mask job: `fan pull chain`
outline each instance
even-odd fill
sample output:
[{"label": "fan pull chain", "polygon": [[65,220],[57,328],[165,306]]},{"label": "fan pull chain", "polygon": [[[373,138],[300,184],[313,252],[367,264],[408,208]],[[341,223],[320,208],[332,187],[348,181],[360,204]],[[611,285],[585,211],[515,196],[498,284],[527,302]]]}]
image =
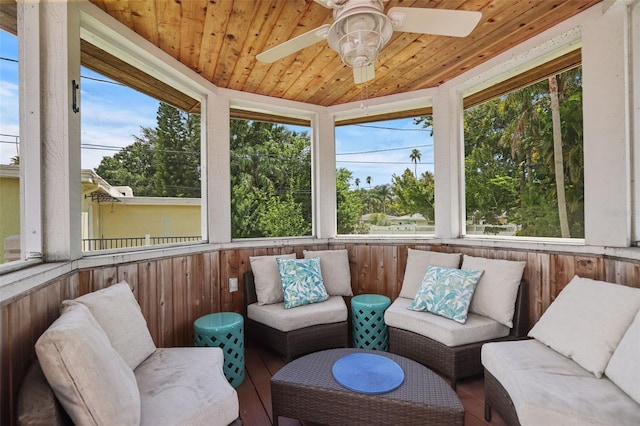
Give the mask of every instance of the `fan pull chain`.
[{"label": "fan pull chain", "polygon": [[368,109],[368,82],[364,82],[364,96],[363,94],[363,90],[361,85],[361,98],[360,109],[365,112],[365,116],[369,114]]}]

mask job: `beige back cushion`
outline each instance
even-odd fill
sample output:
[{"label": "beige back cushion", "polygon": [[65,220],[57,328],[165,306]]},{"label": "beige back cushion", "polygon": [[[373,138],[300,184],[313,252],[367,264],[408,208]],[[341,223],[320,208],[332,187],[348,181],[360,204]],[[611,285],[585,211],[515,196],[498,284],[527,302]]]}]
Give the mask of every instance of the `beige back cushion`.
[{"label": "beige back cushion", "polygon": [[640,309],[640,289],[575,276],[547,309],[528,334],[563,355],[570,358],[597,377],[601,377],[612,355]]},{"label": "beige back cushion", "polygon": [[633,322],[626,332],[613,354],[606,368],[605,373],[615,384],[639,404],[640,404],[640,311],[636,316]]},{"label": "beige back cushion", "polygon": [[351,276],[348,257],[348,253],[346,249],[341,250],[303,251],[303,255],[305,259],[319,257],[324,286],[330,296],[353,296],[351,285]]},{"label": "beige back cushion", "polygon": [[84,425],[139,425],[141,416],[140,396],[135,377],[133,372],[111,345],[108,338],[90,312],[84,305],[79,304],[67,308],[59,318],[44,332],[35,345],[36,352],[43,371],[56,396],[75,424]]},{"label": "beige back cushion", "polygon": [[260,305],[279,303],[284,301],[283,289],[277,262],[275,258],[290,259],[296,259],[296,254],[277,255],[259,256],[249,258],[251,267],[254,277],[254,281],[258,303]]},{"label": "beige back cushion", "polygon": [[513,328],[513,319],[518,291],[523,275],[526,262],[483,258],[464,255],[461,269],[482,270],[484,271],[477,285],[470,307],[468,311],[488,317],[510,328]]},{"label": "beige back cushion", "polygon": [[452,254],[410,249],[408,249],[408,255],[402,287],[399,296],[410,299],[414,299],[429,266],[435,266],[451,268],[459,268],[460,262],[461,254],[457,253]]},{"label": "beige back cushion", "polygon": [[135,369],[138,365],[154,352],[156,348],[147,326],[146,321],[128,283],[123,281],[106,288],[87,294],[72,300],[63,301],[63,310],[67,307],[78,304],[86,306],[105,332],[114,348],[120,355],[131,369]]}]

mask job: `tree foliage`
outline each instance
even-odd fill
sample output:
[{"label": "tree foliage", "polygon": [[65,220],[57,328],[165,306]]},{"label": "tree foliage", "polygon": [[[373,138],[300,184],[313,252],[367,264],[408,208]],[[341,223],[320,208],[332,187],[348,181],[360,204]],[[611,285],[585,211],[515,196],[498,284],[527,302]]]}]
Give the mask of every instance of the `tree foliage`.
[{"label": "tree foliage", "polygon": [[232,234],[233,238],[302,236],[311,234],[311,159],[310,138],[306,132],[300,133],[294,132],[279,124],[240,120],[231,120],[231,184]]},{"label": "tree foliage", "polygon": [[[554,152],[554,124],[549,84],[546,80],[466,110],[464,117],[465,141],[465,178],[467,219],[475,223],[496,224],[510,222],[519,225],[519,235],[554,237],[562,237],[559,212],[563,212],[563,206],[558,204],[558,187],[563,188],[565,193],[567,218],[571,237],[584,237],[584,223],[583,200],[584,195],[582,141],[582,106],[581,69],[577,68],[557,75],[558,97],[561,121],[561,141],[556,140],[556,148]],[[562,174],[555,172],[555,159],[559,159]]]},{"label": "tree foliage", "polygon": [[141,127],[141,136],[134,136],[134,142],[111,157],[104,157],[95,171],[113,186],[130,186],[136,196],[190,197],[199,198],[201,194],[200,175],[200,115],[188,115],[164,103],[160,103],[157,113],[157,128]]}]

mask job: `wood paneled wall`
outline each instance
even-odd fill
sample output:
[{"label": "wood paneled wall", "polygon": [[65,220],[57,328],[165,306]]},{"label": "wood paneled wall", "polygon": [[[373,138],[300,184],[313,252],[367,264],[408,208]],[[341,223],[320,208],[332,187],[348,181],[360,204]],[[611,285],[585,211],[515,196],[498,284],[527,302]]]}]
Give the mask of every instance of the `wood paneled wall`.
[{"label": "wood paneled wall", "polygon": [[[530,283],[530,320],[533,325],[565,285],[576,275],[632,286],[640,288],[640,262],[622,259],[612,259],[595,256],[536,252],[502,249],[422,244],[414,245],[350,243],[264,248],[241,248],[97,268],[80,270],[58,278],[12,301],[0,305],[0,425],[15,424],[16,399],[21,381],[35,356],[34,345],[38,337],[59,315],[59,307],[62,300],[73,298],[108,286],[121,280],[129,282],[139,302],[155,343],[160,347],[191,345],[193,341],[192,324],[199,316],[212,312],[229,311],[244,313],[242,282],[242,274],[250,268],[249,256],[295,253],[301,258],[303,250],[348,249],[354,294],[371,293],[384,294],[394,299],[400,292],[409,248],[461,253],[473,256],[526,261],[525,278]],[[239,292],[228,292],[228,279],[232,277],[239,277]]]}]

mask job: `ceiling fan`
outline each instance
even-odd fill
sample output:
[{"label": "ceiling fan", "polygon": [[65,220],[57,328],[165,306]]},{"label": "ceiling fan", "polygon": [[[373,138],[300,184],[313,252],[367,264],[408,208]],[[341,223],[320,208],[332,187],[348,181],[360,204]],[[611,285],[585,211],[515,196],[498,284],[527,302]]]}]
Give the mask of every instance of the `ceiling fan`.
[{"label": "ceiling fan", "polygon": [[354,82],[358,84],[374,79],[375,74],[374,66],[378,53],[390,39],[393,31],[461,37],[465,37],[475,28],[481,17],[481,12],[473,11],[404,7],[392,7],[385,15],[383,3],[389,0],[313,0],[325,7],[333,9],[334,23],[323,25],[256,55],[256,59],[265,63],[272,63],[293,53],[326,39],[330,47],[338,53],[345,64],[353,68]]}]

